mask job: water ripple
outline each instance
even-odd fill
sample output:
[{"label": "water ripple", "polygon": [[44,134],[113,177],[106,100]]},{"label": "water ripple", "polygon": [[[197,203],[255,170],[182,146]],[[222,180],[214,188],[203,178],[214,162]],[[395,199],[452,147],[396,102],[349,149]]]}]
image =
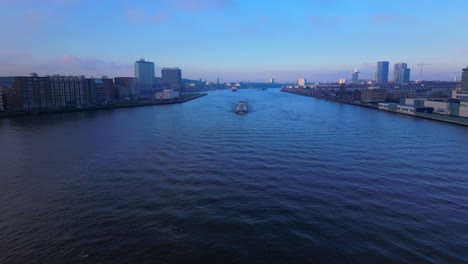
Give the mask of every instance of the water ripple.
[{"label": "water ripple", "polygon": [[[187,262],[262,263],[343,262],[373,263],[390,262],[468,263],[467,243],[468,239],[468,190],[467,165],[461,157],[468,157],[467,128],[406,117],[282,93],[271,88],[266,91],[241,90],[237,93],[216,90],[206,97],[180,105],[141,108],[0,120],[0,144],[5,151],[0,152],[0,209],[0,263],[183,263]],[[244,116],[233,115],[232,108],[239,99],[247,99],[254,111]]]}]

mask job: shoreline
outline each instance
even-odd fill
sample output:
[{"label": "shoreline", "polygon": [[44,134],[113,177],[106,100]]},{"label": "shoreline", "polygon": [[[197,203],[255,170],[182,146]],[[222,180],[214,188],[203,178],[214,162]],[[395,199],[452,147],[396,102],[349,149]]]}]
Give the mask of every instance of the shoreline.
[{"label": "shoreline", "polygon": [[[340,103],[357,106],[376,110],[395,114],[432,120],[447,123],[464,126],[468,126],[468,118],[459,117],[451,116],[446,116],[434,114],[420,113],[416,113],[413,115],[406,114],[393,111],[379,109],[377,106],[369,104],[352,102],[347,102],[338,100],[334,100],[329,98],[312,96],[312,94],[298,91],[294,91],[291,89],[283,89],[280,91],[284,92],[302,96],[311,97],[318,99],[326,100],[332,102]],[[297,89],[299,88],[294,88]]]},{"label": "shoreline", "polygon": [[94,111],[115,109],[122,108],[128,108],[150,106],[164,105],[175,104],[179,104],[183,103],[203,97],[208,95],[208,93],[198,93],[183,99],[177,100],[169,100],[133,102],[121,103],[109,105],[103,105],[87,107],[79,108],[75,107],[71,108],[55,109],[51,109],[33,110],[27,111],[5,112],[0,112],[0,118],[16,117],[21,116],[44,115],[64,113]]}]

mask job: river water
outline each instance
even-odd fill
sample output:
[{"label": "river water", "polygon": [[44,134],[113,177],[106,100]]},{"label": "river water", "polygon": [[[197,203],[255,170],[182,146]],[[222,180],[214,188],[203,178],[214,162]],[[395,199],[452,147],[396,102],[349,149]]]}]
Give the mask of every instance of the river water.
[{"label": "river water", "polygon": [[[425,262],[468,263],[468,128],[284,93],[275,88],[264,91],[251,89],[237,91],[213,91],[207,96],[183,104],[0,119],[0,263],[221,263],[394,262]],[[232,112],[238,100],[247,100],[251,112],[246,115],[237,115]]]}]

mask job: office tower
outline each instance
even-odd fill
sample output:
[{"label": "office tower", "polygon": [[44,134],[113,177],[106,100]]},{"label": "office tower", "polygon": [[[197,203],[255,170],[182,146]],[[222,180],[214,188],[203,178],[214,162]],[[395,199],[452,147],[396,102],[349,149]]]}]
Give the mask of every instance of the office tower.
[{"label": "office tower", "polygon": [[388,81],[389,66],[389,62],[387,61],[380,61],[378,62],[377,63],[377,71],[375,75],[376,84],[377,83],[387,83]]},{"label": "office tower", "polygon": [[139,59],[141,60],[135,62],[134,68],[135,72],[135,78],[137,78],[140,85],[145,86],[152,86],[154,85],[155,77],[155,67],[153,62],[145,61],[145,59]]},{"label": "office tower", "polygon": [[405,72],[403,82],[405,83],[409,83],[410,81],[410,76],[411,72],[410,68],[406,68],[408,69],[405,69]]},{"label": "office tower", "polygon": [[408,83],[410,79],[410,70],[411,69],[407,68],[407,63],[398,63],[394,65],[394,76],[393,81],[396,83]]},{"label": "office tower", "polygon": [[161,71],[162,83],[167,85],[171,85],[173,87],[177,87],[181,85],[182,80],[182,76],[181,69],[180,69],[176,67],[174,68],[163,68]]},{"label": "office tower", "polygon": [[356,67],[352,73],[352,83],[358,83],[359,81],[359,76],[360,72],[359,72]]},{"label": "office tower", "polygon": [[461,84],[463,89],[468,89],[468,67],[462,70],[462,77]]}]

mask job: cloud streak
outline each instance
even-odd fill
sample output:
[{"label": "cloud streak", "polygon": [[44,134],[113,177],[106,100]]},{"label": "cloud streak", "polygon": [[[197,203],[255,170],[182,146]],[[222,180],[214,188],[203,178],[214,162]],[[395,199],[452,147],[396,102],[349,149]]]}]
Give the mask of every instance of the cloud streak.
[{"label": "cloud streak", "polygon": [[384,13],[374,15],[370,16],[369,21],[370,23],[383,25],[384,24],[399,24],[404,25],[417,23],[420,21],[416,18],[417,17],[392,14]]},{"label": "cloud streak", "polygon": [[42,75],[52,75],[56,74],[67,75],[77,75],[94,76],[96,77],[104,75],[113,76],[133,76],[133,66],[130,64],[120,64],[113,61],[102,60],[94,57],[84,58],[75,55],[65,54],[59,57],[49,61],[32,64],[31,61],[33,58],[32,54],[25,52],[16,52],[18,53],[0,54],[0,60],[10,62],[7,64],[0,64],[0,71],[2,76],[10,75],[11,76],[22,76],[26,75],[30,72],[36,72]]}]

